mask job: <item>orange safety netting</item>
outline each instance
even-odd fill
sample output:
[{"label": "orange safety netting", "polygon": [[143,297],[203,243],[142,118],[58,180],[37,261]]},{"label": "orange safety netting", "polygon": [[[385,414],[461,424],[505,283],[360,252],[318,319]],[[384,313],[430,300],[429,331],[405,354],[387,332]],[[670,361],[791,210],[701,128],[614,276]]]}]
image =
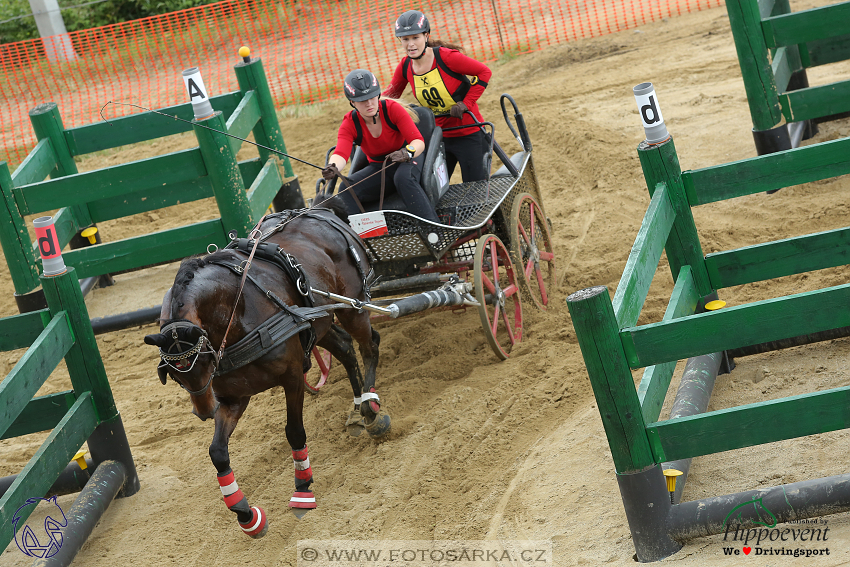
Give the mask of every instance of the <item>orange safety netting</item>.
[{"label": "orange safety netting", "polygon": [[[353,68],[369,68],[386,85],[403,54],[392,32],[395,19],[408,8],[424,11],[432,25],[432,37],[462,45],[471,57],[490,62],[504,54],[535,51],[550,45],[632,28],[669,16],[720,6],[722,0],[424,0],[416,4],[400,0],[228,0],[218,3],[129,22],[74,32],[54,45],[72,44],[74,61],[49,62],[42,39],[0,45],[0,158],[17,165],[36,142],[27,111],[44,102],[57,102],[65,128],[99,121],[99,110],[109,99],[155,108],[187,102],[181,75],[183,69],[198,66],[211,96],[238,89],[232,66],[238,62],[237,49],[244,44],[262,59],[277,107],[316,102],[339,96],[341,79]],[[110,117],[138,111],[131,107],[109,106]]]}]

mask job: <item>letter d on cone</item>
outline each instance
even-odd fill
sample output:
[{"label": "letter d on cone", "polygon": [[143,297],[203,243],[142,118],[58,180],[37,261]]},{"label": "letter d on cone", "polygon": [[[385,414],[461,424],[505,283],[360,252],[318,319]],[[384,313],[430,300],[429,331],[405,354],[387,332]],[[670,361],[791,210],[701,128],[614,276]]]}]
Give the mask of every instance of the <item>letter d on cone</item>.
[{"label": "letter d on cone", "polygon": [[46,276],[54,276],[64,273],[66,269],[61,253],[61,249],[56,232],[53,216],[45,216],[34,219],[33,223],[43,266],[43,274]]},{"label": "letter d on cone", "polygon": [[652,83],[646,82],[633,87],[633,91],[646,135],[646,141],[650,144],[657,144],[666,140],[670,136],[666,128]]}]

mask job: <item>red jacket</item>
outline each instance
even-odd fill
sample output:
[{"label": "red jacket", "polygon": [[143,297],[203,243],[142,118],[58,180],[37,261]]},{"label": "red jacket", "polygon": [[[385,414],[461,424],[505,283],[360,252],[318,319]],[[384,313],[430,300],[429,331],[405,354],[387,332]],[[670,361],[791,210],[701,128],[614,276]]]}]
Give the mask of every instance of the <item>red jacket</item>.
[{"label": "red jacket", "polygon": [[376,138],[371,135],[363,118],[355,110],[345,115],[339,130],[337,143],[334,153],[348,161],[353,143],[359,144],[370,162],[381,162],[387,154],[400,149],[414,140],[424,140],[421,134],[405,108],[400,104],[391,100],[382,100],[379,105],[382,127],[380,136]]},{"label": "red jacket", "polygon": [[[433,47],[434,62],[430,71],[423,75],[414,75],[410,57],[404,57],[397,67],[390,86],[384,91],[384,95],[395,99],[402,95],[407,84],[411,85],[413,94],[420,104],[434,111],[437,125],[443,128],[474,123],[466,113],[462,120],[451,117],[448,113],[456,102],[462,101],[476,117],[478,122],[483,121],[476,102],[480,97],[493,74],[487,66],[455,50],[442,47]],[[478,128],[468,128],[443,133],[445,137],[455,137],[467,135],[475,132]],[[471,81],[466,76],[474,77]]]}]

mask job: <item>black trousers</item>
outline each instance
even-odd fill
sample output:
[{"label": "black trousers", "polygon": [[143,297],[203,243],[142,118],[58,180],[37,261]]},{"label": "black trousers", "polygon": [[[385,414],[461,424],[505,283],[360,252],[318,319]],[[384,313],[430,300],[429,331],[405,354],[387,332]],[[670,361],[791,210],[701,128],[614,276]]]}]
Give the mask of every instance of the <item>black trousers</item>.
[{"label": "black trousers", "polygon": [[[424,157],[420,155],[408,162],[391,164],[384,173],[386,182],[385,187],[385,198],[394,193],[398,193],[404,201],[406,211],[424,219],[435,222],[440,222],[436,214],[434,207],[422,188],[420,183],[422,172],[422,165]],[[341,192],[338,196],[342,201],[349,214],[359,214],[360,210],[350,192],[354,191],[365,208],[369,209],[371,204],[375,209],[380,199],[381,177],[380,171],[382,163],[369,162],[364,168],[352,174],[348,177],[352,185],[372,175],[372,177],[358,184],[346,192],[338,181],[337,188]]]},{"label": "black trousers", "polygon": [[484,157],[489,151],[489,141],[480,129],[471,134],[458,137],[444,137],[443,141],[445,145],[448,174],[450,178],[456,165],[460,165],[463,182],[486,180],[488,174],[484,164]]}]

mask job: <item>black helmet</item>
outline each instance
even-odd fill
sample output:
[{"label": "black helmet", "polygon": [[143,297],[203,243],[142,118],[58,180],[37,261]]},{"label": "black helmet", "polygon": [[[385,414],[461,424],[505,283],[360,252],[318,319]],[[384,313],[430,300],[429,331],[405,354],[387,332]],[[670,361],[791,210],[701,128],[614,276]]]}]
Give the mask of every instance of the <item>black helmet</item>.
[{"label": "black helmet", "polygon": [[422,12],[414,10],[409,10],[401,15],[397,20],[395,24],[395,37],[401,37],[413,35],[421,33],[423,34],[430,33],[430,25],[428,20]]},{"label": "black helmet", "polygon": [[370,99],[380,95],[381,93],[377,78],[369,71],[364,69],[355,69],[348,74],[344,81],[344,90],[346,98],[351,101],[362,101]]}]

